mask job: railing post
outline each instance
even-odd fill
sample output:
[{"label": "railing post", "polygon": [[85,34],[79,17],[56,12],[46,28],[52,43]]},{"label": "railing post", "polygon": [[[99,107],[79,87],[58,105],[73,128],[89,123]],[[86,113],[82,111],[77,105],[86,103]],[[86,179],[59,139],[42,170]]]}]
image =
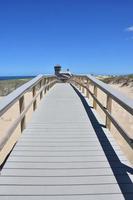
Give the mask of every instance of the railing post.
[{"label": "railing post", "polygon": [[[84,95],[85,89],[82,85],[82,92]],[[84,77],[82,80],[82,84],[84,85]]]},{"label": "railing post", "polygon": [[80,84],[76,83],[76,86],[79,90],[79,85]]},{"label": "railing post", "polygon": [[[49,84],[51,82],[51,78],[49,78]],[[50,90],[51,86],[51,85],[48,86]]]},{"label": "railing post", "polygon": [[79,81],[78,88],[80,91],[81,89],[80,82],[80,78],[77,78],[78,83]]},{"label": "railing post", "polygon": [[[107,97],[106,108],[109,113],[111,113],[112,107],[112,100],[108,94]],[[106,116],[106,126],[110,131],[111,127],[111,123],[110,119]]]},{"label": "railing post", "polygon": [[[44,77],[44,87],[46,85],[47,81],[46,77],[45,79]],[[46,92],[46,86],[44,89],[44,95]]]},{"label": "railing post", "polygon": [[[47,80],[47,85],[49,82],[49,77]],[[47,91],[49,91],[49,86],[47,86]]]},{"label": "railing post", "polygon": [[84,78],[83,83],[86,87],[84,87],[84,93],[87,98],[87,87],[86,89],[87,85],[87,81],[88,82],[87,78]]},{"label": "railing post", "polygon": [[[22,113],[25,107],[24,96],[24,94],[19,100],[19,105],[20,115]],[[25,129],[26,125],[26,121],[25,123],[26,119],[25,121],[25,115],[22,119],[20,124],[21,128],[21,132]]]},{"label": "railing post", "polygon": [[75,87],[79,88],[79,85],[75,82],[77,81],[75,77],[74,80],[73,78]]},{"label": "railing post", "polygon": [[[32,91],[33,99],[36,94],[36,86],[34,86],[32,90]],[[33,111],[36,110],[37,106],[37,101],[36,99],[33,103]]]},{"label": "railing post", "polygon": [[[75,86],[78,88],[79,88],[79,84],[75,82]],[[76,79],[75,80],[76,82]]]},{"label": "railing post", "polygon": [[[40,90],[42,88],[43,82],[43,78],[40,82]],[[40,94],[40,101],[42,99],[43,95],[43,91],[41,91]]]},{"label": "railing post", "polygon": [[[82,88],[80,84],[79,88],[80,92]],[[79,81],[81,84],[81,78],[79,76]]]},{"label": "railing post", "polygon": [[79,90],[80,87],[78,83],[77,82],[77,85],[76,85]]},{"label": "railing post", "polygon": [[[50,87],[51,90],[52,84],[50,84],[49,88]],[[52,82],[52,78],[50,78],[50,82]]]},{"label": "railing post", "polygon": [[[86,90],[86,96],[89,100],[89,92],[90,91]],[[89,90],[89,81],[88,79],[86,85]]]},{"label": "railing post", "polygon": [[[93,93],[96,98],[97,98],[97,87],[98,86],[94,85],[94,92]],[[96,109],[97,108],[97,104],[95,100],[93,98],[93,108]]]},{"label": "railing post", "polygon": [[[50,83],[50,88],[54,87],[53,86],[53,82],[51,85]],[[53,78],[51,78],[51,83],[53,80]]]}]

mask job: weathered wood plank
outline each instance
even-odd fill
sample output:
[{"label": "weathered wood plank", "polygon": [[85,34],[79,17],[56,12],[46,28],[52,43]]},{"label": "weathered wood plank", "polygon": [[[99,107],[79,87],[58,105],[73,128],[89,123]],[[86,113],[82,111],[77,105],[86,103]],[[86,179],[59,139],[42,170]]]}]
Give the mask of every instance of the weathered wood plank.
[{"label": "weathered wood plank", "polygon": [[[86,177],[51,177],[29,177],[31,178],[27,177],[12,177],[2,176],[0,180],[0,185],[69,185],[83,185],[96,184],[94,185],[103,184],[117,184],[117,183],[116,179],[112,176],[102,176],[102,178],[99,176],[90,176],[89,179],[86,175]],[[129,181],[121,177],[121,183],[129,183]]]},{"label": "weathered wood plank", "polygon": [[[3,195],[56,195],[70,195],[93,194],[112,194],[110,193],[116,194],[120,194],[121,192],[119,188],[118,186],[117,188],[117,184],[113,184],[107,185],[109,184],[103,184],[105,185],[99,184],[101,185],[83,185],[75,186],[71,185],[63,186],[65,185],[59,186],[24,186],[26,187],[15,185],[16,186],[9,185],[11,186],[0,186],[0,194]],[[129,192],[130,192],[130,185],[126,184],[126,186]]]},{"label": "weathered wood plank", "polygon": [[[55,156],[49,157],[42,157],[44,156],[40,157],[31,156],[27,157],[9,157],[8,161],[21,162],[33,162],[31,161],[36,162],[89,162],[90,160],[90,162],[94,161],[92,162],[97,161],[97,162],[100,161],[107,161],[106,157],[104,156],[99,156],[83,157],[79,156],[81,157],[62,157],[64,156],[60,157]],[[113,158],[112,159],[113,161]],[[115,161],[115,158],[114,159]]]},{"label": "weathered wood plank", "polygon": [[119,199],[124,200],[125,195],[132,199],[132,185],[123,166],[113,151],[112,147],[117,150],[117,154],[121,157],[121,161],[125,161],[125,158],[121,153],[117,145],[111,136],[109,138],[111,145],[104,135],[100,137],[100,142],[87,115],[81,102],[74,90],[67,84],[57,84],[54,88],[52,92],[48,92],[46,96],[34,114],[31,122],[27,129],[25,130],[10,156],[9,157],[1,173],[0,180],[0,199],[5,200],[20,200],[24,199],[29,200],[39,200],[43,199],[50,200],[94,200],[104,200],[108,198],[115,200]]},{"label": "weathered wood plank", "polygon": [[23,199],[28,200],[45,200],[43,199],[50,200],[63,200],[61,199],[66,200],[105,200],[109,199],[114,200],[124,200],[125,198],[129,200],[132,200],[133,199],[133,195],[131,194],[126,194],[125,197],[121,194],[102,194],[98,195],[100,194],[90,195],[85,194],[83,195],[57,195],[52,196],[52,195],[47,196],[42,195],[36,196],[31,195],[25,196],[27,195],[23,196],[24,195],[18,196],[19,195],[15,196],[14,195],[10,196],[1,196],[2,200],[25,200]]},{"label": "weathered wood plank", "polygon": [[[37,151],[33,153],[32,151],[13,151],[11,155],[9,156],[30,156],[28,157],[33,156],[41,156],[39,157],[44,156],[45,158],[45,156],[49,157],[54,156],[63,156],[63,157],[67,156],[65,157],[69,156],[73,156],[77,157],[78,155],[78,157],[83,156],[83,157],[90,156],[105,156],[105,155],[103,151],[84,151],[70,152],[72,151],[64,152],[59,151],[47,152],[37,152]],[[110,155],[114,155],[114,153],[112,152],[107,152],[109,156]],[[119,155],[122,155],[121,150]]]},{"label": "weathered wood plank", "polygon": [[[74,163],[70,162],[72,163],[55,163],[57,162],[53,163],[34,163],[34,164],[29,162],[25,163],[21,162],[7,162],[5,165],[4,169],[14,169],[12,168],[21,169],[27,169],[25,168],[30,169],[63,169],[61,168],[66,169],[85,169],[94,168],[92,169],[96,168],[110,168],[110,166],[108,162],[100,162],[98,163],[98,167],[97,167],[97,163],[96,161],[94,162],[89,162],[83,163],[85,162]],[[118,163],[114,162],[114,165],[120,167],[120,165]]]},{"label": "weathered wood plank", "polygon": [[[114,176],[113,175],[111,168],[99,168],[95,169],[89,168],[91,169],[67,169],[69,170],[63,169],[45,169],[26,169],[4,169],[1,173],[1,175],[8,176],[40,176],[49,177],[72,176],[97,176],[110,175]],[[120,175],[124,174],[124,170],[122,168],[121,170],[117,169],[116,170],[116,174]]]}]

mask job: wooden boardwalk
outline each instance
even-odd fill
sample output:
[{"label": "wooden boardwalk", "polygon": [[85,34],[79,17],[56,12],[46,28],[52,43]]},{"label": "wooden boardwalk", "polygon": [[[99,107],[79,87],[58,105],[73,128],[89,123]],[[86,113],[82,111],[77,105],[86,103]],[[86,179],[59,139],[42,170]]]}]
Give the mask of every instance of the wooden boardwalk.
[{"label": "wooden boardwalk", "polygon": [[31,123],[29,125],[23,133],[19,141],[16,145],[5,164],[1,172],[0,181],[0,200],[66,200],[106,200],[109,198],[112,200],[121,200],[125,199],[129,200],[133,200],[132,168],[126,165],[126,160],[119,148],[111,136],[105,132],[95,118],[89,106],[87,108],[87,103],[81,101],[80,97],[69,84],[62,83],[58,83],[49,91],[43,99],[40,105],[33,115]]}]

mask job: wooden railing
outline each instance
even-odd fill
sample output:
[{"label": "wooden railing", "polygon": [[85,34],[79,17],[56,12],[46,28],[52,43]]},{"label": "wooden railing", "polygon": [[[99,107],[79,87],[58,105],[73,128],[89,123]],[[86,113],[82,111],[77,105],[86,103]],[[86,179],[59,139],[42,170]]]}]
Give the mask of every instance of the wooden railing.
[{"label": "wooden railing", "polygon": [[[20,128],[21,132],[25,129],[26,125],[26,115],[29,109],[29,108],[33,107],[33,112],[37,107],[37,99],[39,96],[40,100],[42,99],[44,94],[57,82],[57,78],[54,76],[47,76],[39,75],[33,79],[20,87],[2,99],[0,101],[0,117],[4,114],[17,102],[19,102],[19,115],[6,131],[5,130],[4,134],[0,135],[0,152],[1,152],[3,148],[12,135],[18,125],[20,124]],[[30,102],[29,101],[26,107],[25,104],[25,95],[27,92],[31,92],[32,94],[32,98]],[[6,157],[11,149],[11,148],[7,150],[4,156],[5,159]],[[14,139],[14,143],[16,142]],[[13,143],[12,146],[14,145]]]},{"label": "wooden railing", "polygon": [[[105,114],[106,118],[106,120],[105,124],[108,129],[110,129],[112,123],[114,126],[122,136],[127,142],[130,146],[132,149],[133,147],[133,135],[129,135],[122,127],[120,123],[114,117],[112,114],[112,100],[114,100],[116,102],[124,109],[129,113],[132,115],[133,115],[133,101],[125,97],[108,85],[99,80],[94,77],[90,75],[73,75],[69,81],[71,83],[80,90],[84,93],[85,89],[86,91],[86,97],[87,95],[88,99],[90,94],[93,99],[93,105],[94,109],[96,109],[98,105],[102,110]],[[103,105],[99,100],[97,90],[99,89],[106,94],[106,106]],[[90,84],[93,85],[93,93],[90,89]]]},{"label": "wooden railing", "polygon": [[[33,112],[37,107],[37,102],[38,96],[40,100],[41,100],[46,92],[57,82],[60,81],[54,76],[46,76],[40,75],[28,82],[11,93],[5,97],[1,100],[0,101],[0,117],[4,115],[10,108],[12,108],[15,103],[18,102],[19,106],[19,115],[10,126],[5,132],[4,130],[4,134],[0,135],[0,164],[1,164],[3,160],[4,160],[11,150],[16,142],[18,138],[16,136],[13,141],[5,151],[3,150],[6,145],[12,136],[17,126],[20,125],[20,132],[21,132],[25,129],[26,125],[26,115],[30,108],[32,107]],[[106,84],[98,80],[92,76],[91,75],[85,76],[87,75],[73,75],[68,81],[83,92],[87,91],[86,92],[86,97],[87,95],[88,99],[90,95],[93,99],[93,106],[96,110],[97,106],[98,105],[102,110],[105,114],[106,118],[106,122],[105,123],[108,129],[110,129],[112,123],[115,127],[126,141],[127,141],[131,148],[133,148],[133,136],[129,135],[122,127],[120,123],[116,120],[112,114],[112,99],[116,102],[124,109],[133,116],[133,101],[130,100],[121,95],[120,93],[114,90]],[[106,106],[104,106],[102,102],[99,101],[98,96],[98,89],[99,89],[106,94]],[[32,98],[30,102],[29,101],[27,105],[25,103],[25,94],[29,92],[33,93],[32,94]],[[90,85],[93,85],[93,93],[91,89],[90,90]]]}]

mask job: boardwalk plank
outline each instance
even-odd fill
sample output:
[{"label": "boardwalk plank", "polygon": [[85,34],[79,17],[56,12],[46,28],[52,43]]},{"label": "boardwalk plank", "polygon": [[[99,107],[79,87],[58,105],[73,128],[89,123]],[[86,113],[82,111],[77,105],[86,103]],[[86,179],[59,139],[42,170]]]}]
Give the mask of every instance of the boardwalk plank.
[{"label": "boardwalk plank", "polygon": [[[24,195],[26,196],[20,195],[22,196],[1,196],[2,200],[45,200],[43,199],[50,200],[63,200],[61,199],[66,200],[105,200],[109,199],[114,200],[124,200],[124,198],[122,194],[106,194],[100,195],[102,194],[94,195],[88,195],[84,194],[86,195],[66,195],[68,196],[64,195],[60,196],[56,195],[52,196],[42,196],[44,195],[37,196],[33,195],[35,196],[30,195],[32,196],[27,195],[29,196]],[[126,199],[131,200],[133,199],[133,195],[129,194],[130,195],[126,195]]]},{"label": "boardwalk plank", "polygon": [[[44,177],[28,177],[12,176],[12,178],[5,176],[1,176],[0,183],[0,185],[86,185],[93,184],[97,185],[102,184],[117,184],[117,182],[114,176],[93,176],[79,177],[81,176],[73,177]],[[120,182],[123,183],[131,183],[123,176],[119,176]]]},{"label": "boardwalk plank", "polygon": [[[99,184],[101,185],[83,185],[75,186],[71,185],[63,186],[65,185],[59,186],[36,186],[38,185],[32,186],[24,186],[26,187],[15,185],[16,186],[9,185],[11,186],[0,186],[0,191],[1,195],[39,195],[71,195],[92,194],[109,194],[111,193],[116,194],[120,194],[121,192],[119,188],[118,189],[117,184],[109,184],[111,185],[103,184],[105,185]],[[129,184],[128,187],[129,189]]]},{"label": "boardwalk plank", "polygon": [[[125,162],[126,160],[111,135],[106,138],[104,133],[99,137],[93,128],[94,124],[92,125],[90,120],[80,99],[69,84],[57,84],[54,88],[48,92],[39,107],[33,115],[32,121],[24,132],[8,159],[1,172],[0,181],[0,200],[7,200],[56,200],[105,200],[109,198],[112,200],[123,200],[125,199],[132,200],[133,196],[132,183],[127,174],[126,167],[120,162]],[[110,146],[109,139],[112,144]],[[117,156],[115,153],[116,150]]]}]

